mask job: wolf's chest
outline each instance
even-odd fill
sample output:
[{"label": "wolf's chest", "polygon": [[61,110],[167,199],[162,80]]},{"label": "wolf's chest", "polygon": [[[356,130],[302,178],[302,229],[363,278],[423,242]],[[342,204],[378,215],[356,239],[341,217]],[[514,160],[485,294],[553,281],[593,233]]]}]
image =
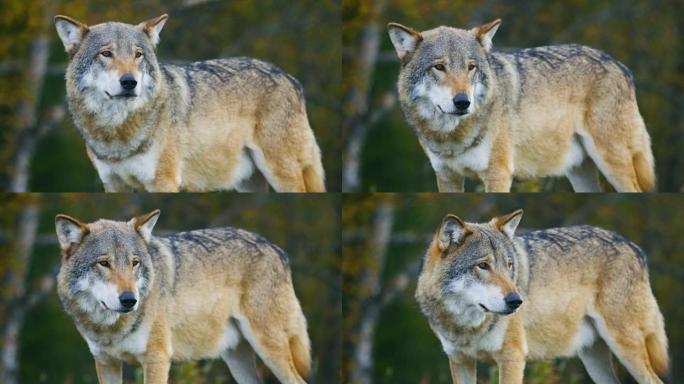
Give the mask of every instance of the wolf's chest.
[{"label": "wolf's chest", "polygon": [[449,143],[437,143],[429,141],[425,141],[425,149],[432,166],[436,170],[441,170],[446,169],[455,171],[461,174],[473,172],[477,173],[485,171],[488,167],[492,148],[492,142],[489,138],[485,137],[465,148],[461,145]]},{"label": "wolf's chest", "polygon": [[438,337],[446,354],[451,356],[464,355],[474,358],[481,359],[488,359],[495,353],[501,350],[506,332],[506,321],[498,321],[492,327],[482,334],[464,335],[453,334],[437,329],[435,330]]},{"label": "wolf's chest", "polygon": [[129,186],[136,188],[141,186],[145,187],[151,184],[155,177],[159,156],[159,152],[154,144],[149,149],[142,153],[134,155],[119,161],[100,160],[95,156],[93,156],[93,162],[103,182],[108,183],[112,183],[117,179]]},{"label": "wolf's chest", "polygon": [[148,341],[150,334],[150,324],[144,321],[138,328],[126,335],[120,336],[115,334],[106,336],[90,331],[83,331],[82,333],[88,345],[91,352],[95,357],[99,356],[125,360],[129,360],[134,357],[143,354],[147,349]]}]

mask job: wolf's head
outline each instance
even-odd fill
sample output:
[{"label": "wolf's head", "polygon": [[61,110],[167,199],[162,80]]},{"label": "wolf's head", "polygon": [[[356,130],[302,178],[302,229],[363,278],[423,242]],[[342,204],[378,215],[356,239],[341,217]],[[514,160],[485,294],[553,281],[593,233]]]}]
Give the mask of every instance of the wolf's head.
[{"label": "wolf's head", "polygon": [[510,214],[492,219],[489,223],[483,224],[466,223],[456,216],[447,215],[434,236],[433,240],[426,253],[419,281],[416,295],[421,306],[436,300],[440,302],[452,313],[465,319],[483,319],[486,312],[505,315],[513,313],[523,303],[516,287],[518,268],[516,254],[513,242],[514,232],[522,216],[522,211],[518,210]]},{"label": "wolf's head", "polygon": [[402,103],[414,106],[418,115],[424,119],[438,122],[436,129],[451,130],[463,119],[477,110],[485,101],[488,91],[488,85],[492,75],[487,56],[492,44],[492,39],[502,20],[496,20],[490,23],[468,30],[445,27],[440,27],[422,32],[418,32],[408,27],[395,23],[387,24],[390,38],[402,63],[399,80],[399,86]]},{"label": "wolf's head", "polygon": [[75,303],[78,311],[89,316],[91,321],[95,323],[111,324],[116,321],[121,314],[137,310],[146,296],[153,277],[152,261],[148,248],[151,237],[151,232],[161,211],[157,210],[146,215],[134,218],[127,222],[117,222],[106,220],[85,224],[71,217],[61,214],[56,216],[55,224],[62,255],[62,262],[59,274],[59,293],[65,307]]},{"label": "wolf's head", "polygon": [[160,72],[154,49],[159,40],[159,34],[168,18],[167,14],[135,25],[111,22],[90,26],[65,16],[57,15],[55,19],[55,25],[59,36],[70,58],[69,68],[67,74],[67,85],[70,98],[74,97],[81,101],[87,110],[95,115],[99,125],[120,125],[129,114],[141,108],[156,93],[160,79]]}]

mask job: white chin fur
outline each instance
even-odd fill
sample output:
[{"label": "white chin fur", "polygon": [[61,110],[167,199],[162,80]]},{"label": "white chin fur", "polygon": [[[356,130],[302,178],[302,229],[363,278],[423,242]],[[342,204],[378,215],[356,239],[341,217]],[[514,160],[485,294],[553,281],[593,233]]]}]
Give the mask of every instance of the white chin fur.
[{"label": "white chin fur", "polygon": [[459,317],[459,322],[463,321],[463,325],[468,325],[475,326],[484,321],[485,311],[481,306],[486,307],[488,312],[502,313],[508,310],[504,300],[504,295],[498,287],[486,285],[476,282],[467,283],[463,281],[455,281],[450,284],[449,290],[451,294],[447,300],[447,308],[455,315]]},{"label": "white chin fur", "polygon": [[100,126],[116,126],[120,125],[125,121],[129,114],[138,110],[144,106],[149,98],[147,90],[150,89],[151,78],[141,73],[136,76],[136,81],[138,81],[138,85],[135,90],[136,97],[124,98],[110,97],[121,94],[123,91],[119,82],[119,76],[113,71],[96,71],[91,69],[84,75],[79,83],[80,97],[83,99],[86,110],[95,114],[96,119],[95,123]]}]

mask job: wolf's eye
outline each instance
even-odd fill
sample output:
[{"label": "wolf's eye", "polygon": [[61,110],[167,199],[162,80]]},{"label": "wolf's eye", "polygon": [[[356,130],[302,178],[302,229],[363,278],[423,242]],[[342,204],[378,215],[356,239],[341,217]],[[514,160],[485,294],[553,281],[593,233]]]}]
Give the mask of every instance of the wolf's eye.
[{"label": "wolf's eye", "polygon": [[104,57],[112,57],[112,52],[107,50],[100,52],[100,54]]},{"label": "wolf's eye", "polygon": [[98,264],[106,268],[110,268],[111,265],[110,264],[107,260],[101,260],[103,261],[99,261]]},{"label": "wolf's eye", "polygon": [[143,53],[139,51],[138,50],[135,54],[135,58],[139,58],[143,56]]},{"label": "wolf's eye", "polygon": [[445,66],[442,64],[436,64],[432,67],[435,69],[439,71],[445,71]]},{"label": "wolf's eye", "polygon": [[476,65],[472,63],[470,63],[470,65],[469,63],[467,67],[469,72],[470,71],[471,71],[475,69],[476,67]]},{"label": "wolf's eye", "polygon": [[480,262],[482,263],[477,264],[477,267],[484,270],[488,270],[490,268],[489,263],[485,262]]},{"label": "wolf's eye", "polygon": [[512,269],[513,264],[511,260],[510,259],[507,263],[509,269]]},{"label": "wolf's eye", "polygon": [[134,267],[138,265],[139,265],[139,261],[138,260],[134,260],[133,259],[132,264]]}]

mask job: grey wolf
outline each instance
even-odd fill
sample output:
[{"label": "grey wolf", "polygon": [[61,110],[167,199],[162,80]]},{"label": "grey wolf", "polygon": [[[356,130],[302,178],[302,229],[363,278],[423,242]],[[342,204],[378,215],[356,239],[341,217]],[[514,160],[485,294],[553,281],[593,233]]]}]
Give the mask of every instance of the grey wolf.
[{"label": "grey wolf", "polygon": [[518,235],[514,234],[523,214],[520,210],[484,223],[467,223],[452,214],[444,218],[425,254],[415,296],[419,306],[448,356],[453,381],[460,384],[476,382],[476,358],[495,362],[499,368],[499,383],[522,383],[525,361],[578,355],[594,383],[618,384],[611,362],[611,351],[639,383],[662,383],[661,378],[667,377],[669,363],[663,317],[650,287],[645,255],[639,247],[616,233],[590,226],[575,226],[536,231]]},{"label": "grey wolf", "polygon": [[112,22],[90,26],[65,16],[55,16],[56,29],[70,58],[66,74],[67,99],[73,120],[85,142],[88,155],[98,172],[106,191],[115,192],[134,190],[158,192],[231,190],[250,191],[267,188],[264,179],[278,192],[319,192],[325,190],[320,151],[308,122],[303,91],[298,81],[272,64],[245,57],[204,61],[185,65],[164,64],[157,61],[155,48],[168,15],[163,15],[136,25]]},{"label": "grey wolf", "polygon": [[655,185],[654,164],[649,135],[638,109],[632,75],[628,68],[602,51],[581,45],[560,45],[525,49],[512,52],[496,52],[492,50],[492,39],[502,20],[496,21],[467,30],[443,26],[422,32],[394,23],[388,25],[389,35],[401,62],[398,86],[400,104],[435,172],[439,192],[463,192],[464,177],[479,177],[488,192],[508,192],[514,177],[520,179],[566,175],[576,192],[600,191],[597,168],[617,191],[652,191]]},{"label": "grey wolf", "polygon": [[282,250],[259,235],[241,229],[229,228],[204,229],[158,237],[151,233],[160,214],[158,210],[125,222],[102,220],[87,224],[65,215],[56,216],[56,230],[62,258],[58,279],[58,294],[65,310],[86,342],[95,360],[99,384],[122,383],[122,360],[142,363],[145,384],[167,384],[170,362],[221,357],[227,364],[235,380],[241,384],[259,382],[255,365],[255,352],[282,383],[304,383],[310,369],[310,345],[305,318],[293,288],[287,256]]}]

